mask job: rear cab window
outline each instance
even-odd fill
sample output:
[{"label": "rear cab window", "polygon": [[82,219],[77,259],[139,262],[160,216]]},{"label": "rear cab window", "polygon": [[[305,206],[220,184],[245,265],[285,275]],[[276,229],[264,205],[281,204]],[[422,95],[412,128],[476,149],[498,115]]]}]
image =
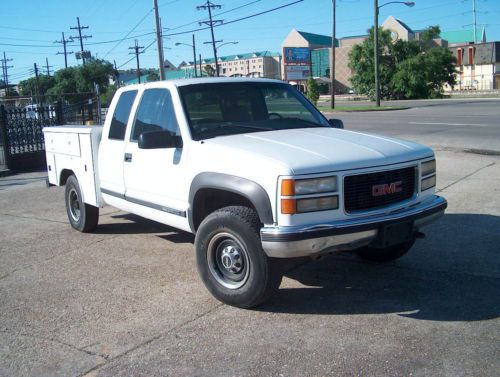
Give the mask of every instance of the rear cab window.
[{"label": "rear cab window", "polygon": [[132,107],[137,94],[137,90],[123,91],[119,99],[114,111],[108,135],[108,139],[113,140],[119,140],[123,141],[125,137],[126,128]]}]

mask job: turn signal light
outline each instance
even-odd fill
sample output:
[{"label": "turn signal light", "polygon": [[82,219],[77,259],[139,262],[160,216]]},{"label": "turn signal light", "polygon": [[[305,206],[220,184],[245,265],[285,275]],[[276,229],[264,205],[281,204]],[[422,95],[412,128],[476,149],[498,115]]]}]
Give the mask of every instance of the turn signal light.
[{"label": "turn signal light", "polygon": [[284,214],[295,214],[296,212],[296,200],[294,199],[281,199],[281,213]]},{"label": "turn signal light", "polygon": [[281,195],[284,196],[294,196],[295,194],[295,181],[292,179],[285,179],[282,181],[281,188]]}]

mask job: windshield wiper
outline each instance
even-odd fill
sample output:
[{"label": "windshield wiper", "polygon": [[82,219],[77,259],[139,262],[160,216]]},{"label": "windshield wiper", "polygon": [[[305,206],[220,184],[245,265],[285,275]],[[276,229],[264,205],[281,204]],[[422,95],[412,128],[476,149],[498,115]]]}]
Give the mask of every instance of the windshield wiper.
[{"label": "windshield wiper", "polygon": [[[207,137],[226,136],[234,134],[239,134],[238,129],[242,129],[257,131],[268,131],[273,129],[266,127],[262,127],[245,124],[229,122],[221,123],[214,127],[211,127],[198,133],[198,137]],[[220,133],[224,130],[225,132]],[[229,133],[226,131],[230,131]]]},{"label": "windshield wiper", "polygon": [[319,123],[311,121],[296,117],[286,117],[288,118],[283,118],[283,119],[295,121],[299,121],[303,123],[305,123],[312,127],[325,127],[325,126]]}]

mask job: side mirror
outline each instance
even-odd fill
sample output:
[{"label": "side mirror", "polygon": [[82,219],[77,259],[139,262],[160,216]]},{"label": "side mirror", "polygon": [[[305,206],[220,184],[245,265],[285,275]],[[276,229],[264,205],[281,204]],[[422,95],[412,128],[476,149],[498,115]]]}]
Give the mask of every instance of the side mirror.
[{"label": "side mirror", "polygon": [[333,128],[344,129],[344,125],[342,120],[338,119],[329,119],[328,121]]},{"label": "side mirror", "polygon": [[183,145],[181,136],[173,135],[170,131],[164,130],[160,130],[158,131],[147,131],[140,134],[138,141],[138,148],[143,149],[152,149],[175,148],[181,148]]}]

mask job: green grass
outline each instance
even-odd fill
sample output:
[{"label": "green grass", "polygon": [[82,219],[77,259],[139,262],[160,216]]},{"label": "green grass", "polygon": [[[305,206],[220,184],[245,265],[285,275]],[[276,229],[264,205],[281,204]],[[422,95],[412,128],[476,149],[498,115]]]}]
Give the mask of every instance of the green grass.
[{"label": "green grass", "polygon": [[335,111],[350,112],[373,111],[378,111],[399,110],[408,109],[408,107],[402,106],[383,106],[377,107],[373,105],[369,105],[361,106],[351,105],[353,106],[335,106],[335,109],[332,110],[329,106],[318,106],[318,109],[323,112],[330,112]]}]

